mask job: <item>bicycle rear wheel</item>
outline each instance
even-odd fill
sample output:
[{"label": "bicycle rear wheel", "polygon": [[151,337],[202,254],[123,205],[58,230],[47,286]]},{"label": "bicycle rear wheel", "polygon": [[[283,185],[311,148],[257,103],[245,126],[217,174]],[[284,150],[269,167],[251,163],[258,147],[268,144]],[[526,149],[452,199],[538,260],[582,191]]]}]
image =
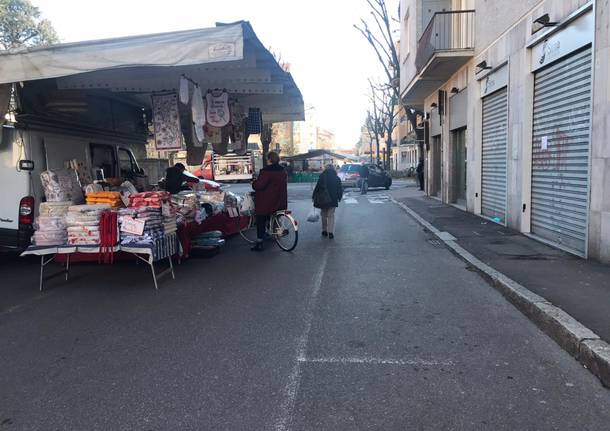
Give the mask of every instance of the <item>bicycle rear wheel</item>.
[{"label": "bicycle rear wheel", "polygon": [[283,250],[289,252],[295,249],[298,243],[298,230],[297,223],[291,215],[287,214],[277,214],[272,219],[272,234],[279,247]]},{"label": "bicycle rear wheel", "polygon": [[[255,243],[257,239],[256,220],[255,215],[250,215],[249,220],[247,226],[240,230],[239,232],[242,238],[251,244]],[[238,228],[241,228],[241,222],[240,217],[236,217],[236,221],[238,224]]]}]

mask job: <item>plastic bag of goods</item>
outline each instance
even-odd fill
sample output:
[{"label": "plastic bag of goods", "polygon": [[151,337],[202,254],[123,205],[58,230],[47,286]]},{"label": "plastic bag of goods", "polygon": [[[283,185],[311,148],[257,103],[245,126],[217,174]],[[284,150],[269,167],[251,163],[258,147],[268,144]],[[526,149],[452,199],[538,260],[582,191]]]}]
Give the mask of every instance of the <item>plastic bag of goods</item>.
[{"label": "plastic bag of goods", "polygon": [[308,215],[307,220],[308,222],[315,223],[319,221],[320,219],[320,214],[317,210],[316,208],[312,208],[312,209]]},{"label": "plastic bag of goods", "polygon": [[255,208],[255,204],[254,199],[252,193],[246,193],[243,197],[243,198],[240,205],[240,213],[245,215],[249,215],[253,212]]}]

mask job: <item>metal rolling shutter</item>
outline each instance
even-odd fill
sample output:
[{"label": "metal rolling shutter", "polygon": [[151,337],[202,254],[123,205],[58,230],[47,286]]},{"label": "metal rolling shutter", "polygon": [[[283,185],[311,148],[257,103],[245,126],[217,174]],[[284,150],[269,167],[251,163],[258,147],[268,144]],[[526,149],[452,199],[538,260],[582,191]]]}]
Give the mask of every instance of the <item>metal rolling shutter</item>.
[{"label": "metal rolling shutter", "polygon": [[482,205],[482,214],[503,224],[506,222],[507,176],[507,130],[508,112],[507,87],[488,96],[483,99],[482,126],[483,130],[482,139],[482,189],[481,193]]},{"label": "metal rolling shutter", "polygon": [[[563,246],[580,254],[585,255],[587,231],[591,97],[591,80],[592,76],[591,51],[590,47],[566,58],[538,72],[535,77],[533,131],[531,229],[533,234]],[[543,148],[543,140],[548,141],[547,148]]]}]

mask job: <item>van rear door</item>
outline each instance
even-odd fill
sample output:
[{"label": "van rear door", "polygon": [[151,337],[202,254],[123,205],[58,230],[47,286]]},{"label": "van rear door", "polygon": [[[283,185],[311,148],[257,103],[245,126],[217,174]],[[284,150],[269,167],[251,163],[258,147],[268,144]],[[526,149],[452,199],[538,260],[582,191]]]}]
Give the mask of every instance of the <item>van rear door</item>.
[{"label": "van rear door", "polygon": [[19,205],[22,198],[30,194],[29,185],[29,172],[21,171],[18,170],[18,165],[23,153],[23,147],[13,139],[13,133],[9,132],[4,132],[3,137],[0,141],[0,183],[2,200],[0,198],[0,229],[6,229],[17,230],[19,226]]}]

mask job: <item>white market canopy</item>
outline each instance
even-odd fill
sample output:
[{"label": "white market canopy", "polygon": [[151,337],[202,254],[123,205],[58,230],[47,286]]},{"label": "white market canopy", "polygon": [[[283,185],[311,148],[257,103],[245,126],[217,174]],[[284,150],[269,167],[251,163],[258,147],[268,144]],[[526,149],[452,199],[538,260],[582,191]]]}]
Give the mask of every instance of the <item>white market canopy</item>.
[{"label": "white market canopy", "polygon": [[0,52],[0,84],[4,84],[56,78],[58,90],[86,90],[101,89],[126,94],[137,100],[144,106],[150,106],[150,93],[166,91],[177,91],[183,74],[199,84],[203,90],[224,89],[237,98],[243,106],[260,108],[266,123],[304,120],[304,109],[302,96],[291,75],[282,69],[273,56],[260,42],[249,23],[240,22],[232,24],[219,24],[213,28],[54,45],[45,47],[19,49]]}]

